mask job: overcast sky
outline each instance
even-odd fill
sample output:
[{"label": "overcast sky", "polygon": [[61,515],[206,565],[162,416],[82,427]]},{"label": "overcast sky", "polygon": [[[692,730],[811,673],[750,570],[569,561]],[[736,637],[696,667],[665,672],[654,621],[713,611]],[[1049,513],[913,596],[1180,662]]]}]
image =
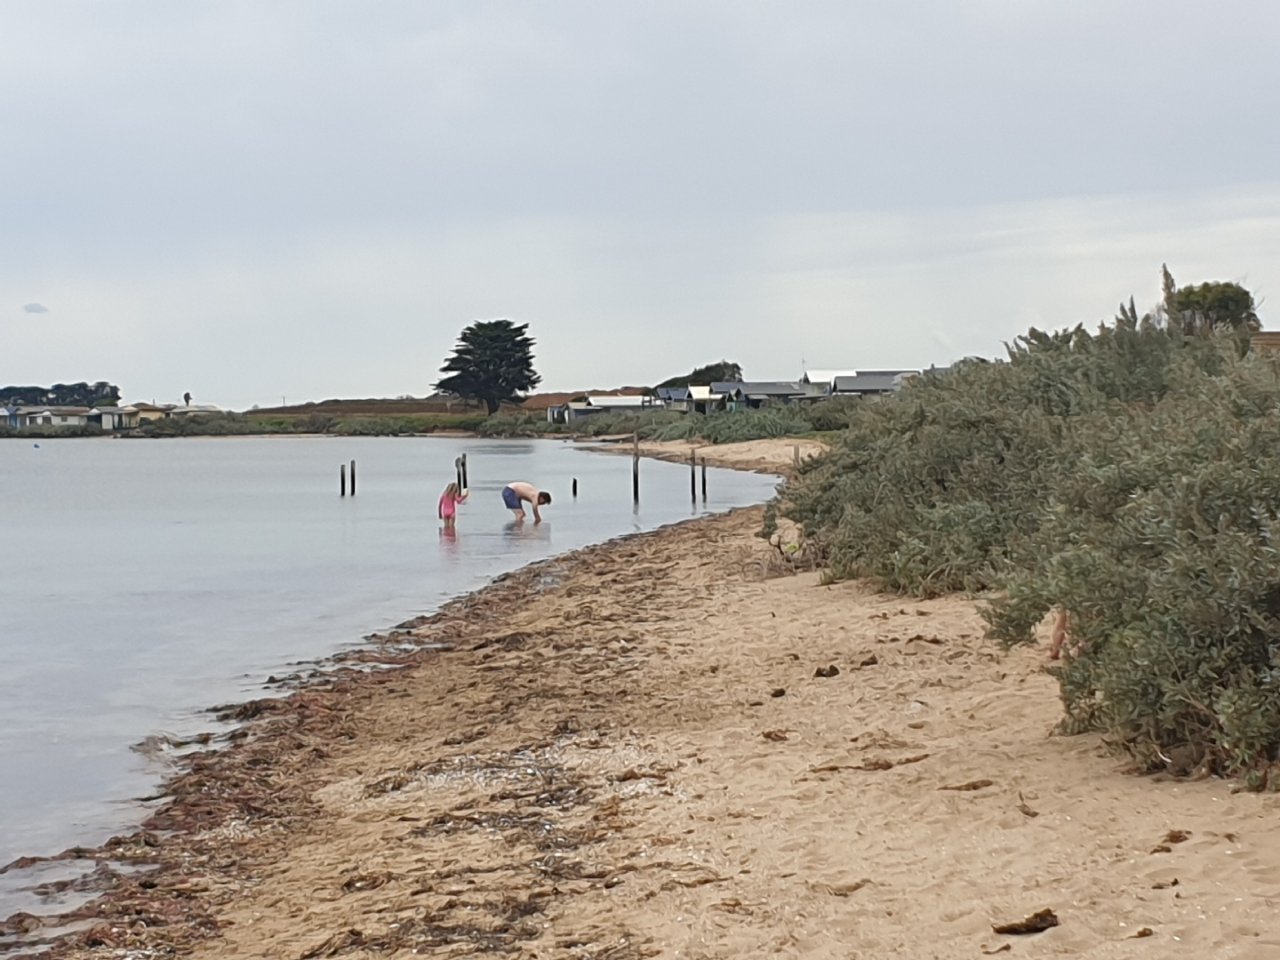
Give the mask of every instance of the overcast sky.
[{"label": "overcast sky", "polygon": [[994,355],[1019,331],[1107,320],[1131,293],[1141,309],[1157,301],[1162,261],[1180,283],[1236,279],[1255,292],[1265,326],[1280,327],[1280,4],[1218,0],[888,0],[881,2],[466,2],[376,1],[5,0],[0,22],[0,384],[111,379],[129,399],[194,400],[237,408],[339,396],[425,395],[466,323],[505,316],[529,324],[547,389],[650,383],[721,358],[739,361],[750,379],[796,379],[802,367],[921,367],[969,354]]}]

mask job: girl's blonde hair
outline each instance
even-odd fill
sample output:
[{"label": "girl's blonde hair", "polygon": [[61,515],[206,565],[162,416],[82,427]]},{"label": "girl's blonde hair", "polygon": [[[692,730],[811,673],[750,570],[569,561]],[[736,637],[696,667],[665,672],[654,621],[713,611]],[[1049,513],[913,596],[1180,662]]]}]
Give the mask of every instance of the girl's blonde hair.
[{"label": "girl's blonde hair", "polygon": [[450,482],[446,487],[444,492],[446,496],[458,497],[460,489],[456,482]]}]

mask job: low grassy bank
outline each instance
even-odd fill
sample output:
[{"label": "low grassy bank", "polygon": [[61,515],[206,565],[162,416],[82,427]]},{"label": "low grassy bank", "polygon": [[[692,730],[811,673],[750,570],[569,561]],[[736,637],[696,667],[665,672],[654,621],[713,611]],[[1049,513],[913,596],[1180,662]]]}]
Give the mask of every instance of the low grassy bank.
[{"label": "low grassy bank", "polygon": [[867,402],[854,399],[837,398],[810,404],[798,404],[753,410],[722,412],[705,415],[663,411],[592,415],[568,424],[549,424],[543,416],[521,413],[496,415],[482,422],[476,431],[482,436],[495,437],[553,436],[587,438],[635,433],[641,440],[661,442],[687,440],[723,444],[784,437],[820,437],[847,428],[857,407]]}]

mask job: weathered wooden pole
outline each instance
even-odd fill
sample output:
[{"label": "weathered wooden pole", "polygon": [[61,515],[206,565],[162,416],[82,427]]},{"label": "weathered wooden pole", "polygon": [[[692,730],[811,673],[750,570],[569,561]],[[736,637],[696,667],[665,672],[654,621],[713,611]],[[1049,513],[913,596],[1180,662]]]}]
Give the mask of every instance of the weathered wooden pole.
[{"label": "weathered wooden pole", "polygon": [[793,458],[794,466],[798,468],[800,464],[800,448],[798,444],[793,446]]},{"label": "weathered wooden pole", "polygon": [[350,462],[350,490],[351,496],[356,496],[356,462],[353,458]]},{"label": "weathered wooden pole", "polygon": [[346,464],[340,464],[340,496],[345,498],[347,489],[346,476]]},{"label": "weathered wooden pole", "polygon": [[455,465],[456,483],[460,491],[463,489],[463,478],[462,461],[461,457],[455,458]]},{"label": "weathered wooden pole", "polygon": [[707,498],[707,466],[705,456],[701,460],[701,490],[702,500],[705,505]]},{"label": "weathered wooden pole", "polygon": [[697,487],[696,454],[691,449],[689,462],[690,464],[690,481],[691,501],[695,506],[697,503]]},{"label": "weathered wooden pole", "polygon": [[572,483],[572,496],[575,500],[578,495],[578,482],[577,478],[573,478]]},{"label": "weathered wooden pole", "polygon": [[461,479],[460,490],[467,490],[469,481],[468,472],[467,455],[464,451],[460,458],[461,468]]},{"label": "weathered wooden pole", "polygon": [[639,462],[640,457],[639,452],[638,433],[633,434],[633,503],[638,504],[640,499]]}]

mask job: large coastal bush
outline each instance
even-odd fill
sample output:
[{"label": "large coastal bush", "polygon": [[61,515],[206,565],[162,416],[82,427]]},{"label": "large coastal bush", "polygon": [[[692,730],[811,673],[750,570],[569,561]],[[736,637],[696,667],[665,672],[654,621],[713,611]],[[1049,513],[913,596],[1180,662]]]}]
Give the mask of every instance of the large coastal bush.
[{"label": "large coastal bush", "polygon": [[787,489],[788,512],[829,553],[831,577],[870,576],[887,589],[923,596],[956,590],[989,591],[987,615],[994,637],[1024,643],[1053,606],[1070,611],[1073,638],[1058,672],[1069,730],[1100,729],[1149,768],[1241,774],[1258,786],[1268,781],[1280,751],[1280,524],[1280,369],[1269,357],[1243,356],[1237,335],[1192,335],[1127,313],[1097,333],[1027,334],[1010,347],[1008,362],[968,364],[947,375],[919,377],[894,398],[856,408],[849,428],[827,456],[809,465]]}]

